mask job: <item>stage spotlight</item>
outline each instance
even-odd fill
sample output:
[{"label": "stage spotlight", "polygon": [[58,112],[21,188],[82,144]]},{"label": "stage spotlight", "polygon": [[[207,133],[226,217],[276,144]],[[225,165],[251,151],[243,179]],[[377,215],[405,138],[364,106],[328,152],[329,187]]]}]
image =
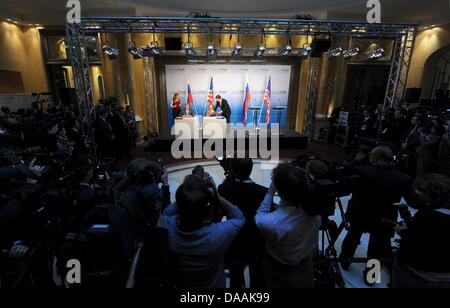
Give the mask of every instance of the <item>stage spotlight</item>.
[{"label": "stage spotlight", "polygon": [[308,57],[311,53],[312,52],[312,48],[311,46],[307,46],[301,49],[300,50],[298,54],[300,57],[304,57],[304,58]]},{"label": "stage spotlight", "polygon": [[369,58],[370,59],[374,59],[383,57],[385,55],[385,51],[384,48],[380,47],[376,49],[368,52],[367,55]]},{"label": "stage spotlight", "polygon": [[292,52],[293,49],[291,45],[289,43],[284,46],[286,47],[283,47],[280,51],[280,55],[283,56],[289,56]]},{"label": "stage spotlight", "polygon": [[338,47],[332,50],[328,51],[327,55],[331,58],[341,56],[343,53],[343,49],[340,47]]},{"label": "stage spotlight", "polygon": [[213,43],[211,42],[210,42],[207,47],[207,57],[210,58],[215,58],[217,56],[217,52],[215,48]]},{"label": "stage spotlight", "polygon": [[108,56],[110,60],[113,60],[118,58],[119,52],[117,49],[113,49],[107,42],[102,48],[103,52]]},{"label": "stage spotlight", "polygon": [[266,47],[264,43],[260,44],[255,52],[255,56],[258,57],[260,57],[264,55],[266,51]]},{"label": "stage spotlight", "polygon": [[351,49],[347,50],[346,49],[343,53],[344,58],[351,58],[357,56],[359,54],[360,50],[358,46],[353,46]]},{"label": "stage spotlight", "polygon": [[137,60],[142,58],[141,54],[141,50],[138,48],[137,48],[135,43],[134,42],[130,42],[129,44],[128,51],[133,57],[136,61]]},{"label": "stage spotlight", "polygon": [[235,47],[232,53],[232,56],[235,57],[241,57],[243,54],[243,47],[241,43],[239,42],[237,42]]},{"label": "stage spotlight", "polygon": [[150,50],[153,55],[160,55],[161,53],[161,49],[158,47],[158,43],[155,41],[151,43],[149,47]]},{"label": "stage spotlight", "polygon": [[192,57],[196,56],[196,52],[195,51],[192,43],[190,42],[186,42],[184,46],[184,50],[185,50],[187,56]]}]

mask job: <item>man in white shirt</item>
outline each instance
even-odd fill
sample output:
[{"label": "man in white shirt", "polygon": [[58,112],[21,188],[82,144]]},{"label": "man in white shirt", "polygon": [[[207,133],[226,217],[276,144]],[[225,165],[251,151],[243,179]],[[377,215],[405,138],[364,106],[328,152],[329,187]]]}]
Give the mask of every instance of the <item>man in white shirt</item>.
[{"label": "man in white shirt", "polygon": [[[255,217],[255,221],[265,240],[266,251],[263,262],[264,275],[267,288],[314,288],[313,275],[313,264],[312,259],[317,246],[321,221],[320,217],[311,216],[303,209],[302,204],[306,198],[308,190],[304,173],[295,166],[287,164],[281,164],[273,171],[273,182]],[[281,198],[281,203],[275,211],[271,212],[271,207],[276,190]]]}]

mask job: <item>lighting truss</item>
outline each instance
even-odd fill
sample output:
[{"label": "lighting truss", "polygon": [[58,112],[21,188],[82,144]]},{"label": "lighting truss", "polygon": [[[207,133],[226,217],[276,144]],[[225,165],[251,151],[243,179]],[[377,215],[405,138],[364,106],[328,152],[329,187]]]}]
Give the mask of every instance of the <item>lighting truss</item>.
[{"label": "lighting truss", "polygon": [[[68,53],[73,70],[83,131],[94,146],[93,131],[92,127],[95,119],[95,112],[89,70],[89,62],[86,45],[88,37],[102,33],[162,33],[217,34],[260,35],[262,31],[267,35],[286,35],[287,30],[291,36],[299,35],[312,36],[344,36],[360,38],[370,38],[391,39],[395,41],[388,86],[384,103],[385,107],[399,104],[403,98],[406,88],[406,83],[417,31],[417,25],[396,23],[382,24],[371,24],[364,22],[320,20],[282,19],[214,18],[143,17],[82,17],[80,23],[66,24]],[[316,95],[310,93],[306,108],[312,113],[316,102]],[[307,115],[304,123],[306,130],[312,132],[314,117]],[[318,67],[317,63],[313,63],[314,69],[309,73],[314,74]],[[306,53],[310,51],[302,50]]]}]

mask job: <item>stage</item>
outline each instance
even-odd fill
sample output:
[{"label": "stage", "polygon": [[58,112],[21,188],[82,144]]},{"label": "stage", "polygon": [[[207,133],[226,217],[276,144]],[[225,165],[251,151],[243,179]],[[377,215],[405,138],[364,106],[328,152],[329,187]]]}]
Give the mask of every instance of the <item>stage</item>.
[{"label": "stage", "polygon": [[[281,128],[279,138],[279,149],[306,149],[308,146],[308,137],[298,133],[293,130]],[[171,151],[172,144],[175,140],[175,136],[171,135],[171,129],[164,129],[159,135],[152,139],[152,141],[146,149],[146,152],[154,151],[159,152]],[[248,151],[250,140],[250,138],[255,136],[249,136],[249,132],[251,134],[256,131],[252,129],[236,128],[233,130],[245,130],[247,131],[245,139],[246,148]],[[271,134],[269,128],[268,133],[268,138],[267,143],[269,150],[271,147]],[[234,142],[235,149],[237,148],[237,144],[243,140],[236,139]],[[202,145],[204,145],[207,140],[202,138]],[[194,148],[194,140],[189,140],[192,144],[192,148]],[[226,149],[226,141],[224,138],[224,146]]]}]

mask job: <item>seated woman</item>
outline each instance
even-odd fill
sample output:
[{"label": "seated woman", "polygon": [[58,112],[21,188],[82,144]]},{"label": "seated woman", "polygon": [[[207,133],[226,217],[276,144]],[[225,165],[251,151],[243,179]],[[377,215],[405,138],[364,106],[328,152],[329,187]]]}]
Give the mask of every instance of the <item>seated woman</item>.
[{"label": "seated woman", "polygon": [[[280,164],[273,172],[273,182],[255,217],[255,221],[265,240],[265,252],[262,264],[266,288],[314,288],[313,269],[313,257],[316,250],[319,237],[319,231],[321,224],[321,217],[308,214],[310,209],[305,200],[308,189],[304,174],[294,166],[289,164]],[[273,213],[271,209],[276,190],[281,198],[281,203]]]},{"label": "seated woman", "polygon": [[[224,268],[224,257],[234,239],[245,223],[245,219],[240,209],[215,193],[216,189],[208,188],[215,185],[211,178],[207,181],[212,184],[208,186],[199,175],[189,175],[176,192],[176,203],[166,208],[162,214],[159,225],[168,230],[169,248],[172,256],[171,260],[173,283],[175,287],[184,288],[224,288],[226,284]],[[221,208],[227,219],[225,222],[213,223],[211,217],[212,204]]]},{"label": "seated woman", "polygon": [[213,104],[209,104],[208,109],[206,113],[206,116],[209,117],[215,117],[219,114],[215,111],[215,106]]},{"label": "seated woman", "polygon": [[450,179],[442,175],[434,174],[425,174],[417,177],[414,186],[425,206],[417,212],[411,221],[397,225],[396,230],[401,237],[400,246],[393,268],[392,275],[392,284],[394,288],[450,288],[450,251],[448,248],[450,245],[450,201],[449,197],[450,189]]}]

